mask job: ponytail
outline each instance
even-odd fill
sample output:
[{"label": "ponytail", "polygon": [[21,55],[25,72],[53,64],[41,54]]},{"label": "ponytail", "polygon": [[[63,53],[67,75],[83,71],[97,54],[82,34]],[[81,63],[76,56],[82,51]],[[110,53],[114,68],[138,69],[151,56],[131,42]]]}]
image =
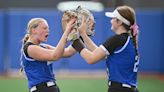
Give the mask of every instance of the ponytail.
[{"label": "ponytail", "polygon": [[19,75],[22,75],[23,70],[24,71],[23,67],[22,56],[23,48],[29,38],[29,34],[27,34],[29,33],[25,34],[24,39],[23,37],[22,42],[21,53],[20,62],[21,60],[20,64]]},{"label": "ponytail", "polygon": [[134,44],[137,56],[139,56],[138,46],[138,42],[139,28],[138,26],[135,22],[130,28],[131,31],[130,32],[133,42],[133,44]]},{"label": "ponytail", "polygon": [[22,45],[24,45],[27,41],[29,38],[29,34],[26,34],[22,40]]},{"label": "ponytail", "polygon": [[29,34],[27,32],[24,37],[21,42],[22,42],[22,44],[21,53],[23,50],[23,48],[29,38]]},{"label": "ponytail", "polygon": [[133,41],[135,48],[138,48],[138,38],[139,32],[138,28],[139,28],[137,24],[135,22],[130,28],[131,31],[130,31]]},{"label": "ponytail", "polygon": [[118,9],[117,10],[123,18],[127,19],[126,20],[130,22],[130,25],[128,25],[124,23],[123,24],[124,28],[128,31],[132,39],[134,47],[135,47],[136,56],[135,59],[137,61],[139,61],[139,57],[138,42],[138,37],[139,33],[138,26],[136,23],[136,19],[135,12],[133,8],[128,6],[120,6],[116,8]]}]

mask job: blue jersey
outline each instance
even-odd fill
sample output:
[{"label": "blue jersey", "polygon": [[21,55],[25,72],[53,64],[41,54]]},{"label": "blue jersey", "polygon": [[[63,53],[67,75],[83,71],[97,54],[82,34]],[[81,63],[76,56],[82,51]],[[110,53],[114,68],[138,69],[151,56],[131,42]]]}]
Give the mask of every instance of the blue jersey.
[{"label": "blue jersey", "polygon": [[27,43],[26,43],[23,49],[22,54],[22,58],[21,56],[23,66],[24,68],[24,70],[28,80],[28,84],[29,88],[30,88],[37,85],[37,84],[50,81],[55,81],[53,72],[52,63],[44,61],[39,61],[34,59],[30,57],[29,56],[27,52],[27,49],[29,45],[35,45],[29,42]]},{"label": "blue jersey", "polygon": [[117,82],[134,86],[137,86],[137,71],[139,62],[137,58],[136,60],[136,53],[134,45],[131,37],[126,33],[120,35],[116,35],[110,38],[102,45],[101,46],[103,49],[108,55],[106,61],[107,68],[109,73],[108,75],[109,81],[112,81]]}]

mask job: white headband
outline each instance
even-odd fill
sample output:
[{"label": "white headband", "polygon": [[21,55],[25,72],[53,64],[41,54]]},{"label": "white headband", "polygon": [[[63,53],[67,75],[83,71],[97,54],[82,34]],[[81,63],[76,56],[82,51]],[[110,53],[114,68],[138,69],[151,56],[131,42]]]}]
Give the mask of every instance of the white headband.
[{"label": "white headband", "polygon": [[130,22],[122,16],[120,14],[117,10],[116,8],[114,11],[115,12],[107,12],[104,14],[108,17],[113,18],[117,18],[121,21],[129,26],[130,26]]}]

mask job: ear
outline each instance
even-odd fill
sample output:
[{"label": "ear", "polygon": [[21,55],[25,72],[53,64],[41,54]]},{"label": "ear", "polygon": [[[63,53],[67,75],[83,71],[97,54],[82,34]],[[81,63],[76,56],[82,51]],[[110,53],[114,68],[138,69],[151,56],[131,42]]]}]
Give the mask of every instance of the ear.
[{"label": "ear", "polygon": [[35,28],[32,28],[31,31],[32,34],[36,34],[36,32]]},{"label": "ear", "polygon": [[117,21],[118,25],[122,25],[123,23],[123,22],[119,20]]}]

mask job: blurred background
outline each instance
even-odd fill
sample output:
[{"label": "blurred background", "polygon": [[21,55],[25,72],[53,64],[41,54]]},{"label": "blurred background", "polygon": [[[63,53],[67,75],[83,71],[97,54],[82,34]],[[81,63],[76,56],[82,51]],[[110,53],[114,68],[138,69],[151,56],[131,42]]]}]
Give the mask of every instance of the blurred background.
[{"label": "blurred background", "polygon": [[[76,8],[79,5],[90,10],[93,14],[95,18],[96,22],[95,29],[95,36],[91,37],[94,42],[99,45],[105,41],[109,36],[113,35],[113,33],[110,29],[111,24],[109,18],[105,17],[104,13],[107,11],[113,11],[114,8],[120,5],[128,5],[132,7],[136,10],[136,14],[137,22],[139,26],[140,30],[139,43],[139,48],[141,56],[139,68],[139,87],[140,92],[164,92],[164,54],[162,54],[164,51],[164,39],[163,35],[164,31],[164,0],[85,0],[86,2],[78,0],[76,2],[70,3],[70,0],[0,0],[0,92],[28,92],[27,83],[26,78],[18,73],[20,66],[20,59],[21,40],[26,33],[26,26],[28,22],[31,18],[38,17],[44,18],[48,21],[50,28],[50,34],[47,43],[56,46],[62,34],[61,19],[63,12],[63,10]],[[93,65],[89,65],[82,59],[78,53],[70,58],[63,58],[54,63],[54,70],[60,87],[62,92],[107,92],[107,80],[105,60]]]}]

